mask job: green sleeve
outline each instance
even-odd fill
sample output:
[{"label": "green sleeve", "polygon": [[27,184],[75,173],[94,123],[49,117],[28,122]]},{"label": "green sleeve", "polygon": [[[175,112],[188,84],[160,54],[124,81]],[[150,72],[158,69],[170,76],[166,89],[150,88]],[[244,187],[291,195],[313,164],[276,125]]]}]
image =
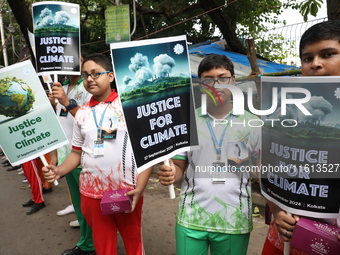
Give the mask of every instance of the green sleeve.
[{"label": "green sleeve", "polygon": [[172,159],[183,160],[187,160],[187,156],[176,155],[172,157]]}]

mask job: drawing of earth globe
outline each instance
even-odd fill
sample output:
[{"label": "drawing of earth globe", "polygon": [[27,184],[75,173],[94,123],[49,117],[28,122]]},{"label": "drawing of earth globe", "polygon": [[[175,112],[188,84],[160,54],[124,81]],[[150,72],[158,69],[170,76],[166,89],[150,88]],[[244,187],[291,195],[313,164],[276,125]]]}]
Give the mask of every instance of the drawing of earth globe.
[{"label": "drawing of earth globe", "polygon": [[10,77],[6,76],[6,77],[0,80],[0,114],[9,117],[17,117],[21,116],[25,114],[32,109],[35,100],[33,92],[31,88],[23,81],[14,77]]}]

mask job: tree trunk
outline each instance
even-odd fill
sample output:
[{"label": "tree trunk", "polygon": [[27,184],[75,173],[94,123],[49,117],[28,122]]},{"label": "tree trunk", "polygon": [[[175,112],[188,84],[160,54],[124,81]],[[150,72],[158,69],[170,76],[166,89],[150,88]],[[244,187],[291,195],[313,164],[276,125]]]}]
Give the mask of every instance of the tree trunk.
[{"label": "tree trunk", "polygon": [[[234,30],[227,21],[227,19],[225,15],[220,9],[216,9],[216,10],[208,13],[209,16],[214,22],[220,30],[227,44],[232,50],[232,51],[243,54],[246,54],[246,50],[238,39]],[[200,5],[201,3],[202,8],[208,11],[217,7],[216,3],[212,0],[206,1],[208,0],[200,0]]]},{"label": "tree trunk", "polygon": [[[253,99],[254,105],[256,109],[260,109],[261,95],[261,87],[260,80],[261,79],[257,78],[259,74],[261,74],[260,70],[258,65],[256,52],[255,47],[254,39],[246,39],[247,51],[247,57],[250,63],[251,68],[251,72],[249,75],[249,77],[255,77],[255,83],[257,91],[257,94],[253,96]],[[247,96],[251,96],[253,95],[249,95]]]},{"label": "tree trunk", "polygon": [[251,74],[255,74],[257,75],[261,73],[258,65],[256,53],[254,39],[246,39],[247,51],[247,57],[250,63],[251,69]]},{"label": "tree trunk", "polygon": [[26,43],[29,47],[29,49],[31,56],[32,61],[34,62],[34,55],[30,46],[28,34],[27,30],[28,30],[33,33],[33,26],[32,15],[25,1],[26,0],[9,0],[7,1],[20,27],[21,31],[24,36]]},{"label": "tree trunk", "polygon": [[328,20],[331,20],[340,19],[340,0],[327,0],[327,12]]}]

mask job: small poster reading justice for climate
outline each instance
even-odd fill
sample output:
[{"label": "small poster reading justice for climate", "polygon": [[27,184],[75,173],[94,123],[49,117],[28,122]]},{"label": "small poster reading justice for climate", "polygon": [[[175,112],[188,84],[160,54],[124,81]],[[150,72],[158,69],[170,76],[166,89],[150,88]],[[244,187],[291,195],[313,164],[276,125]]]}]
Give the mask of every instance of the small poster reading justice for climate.
[{"label": "small poster reading justice for climate", "polygon": [[45,2],[37,2],[32,5],[33,11],[33,22],[36,59],[37,73],[42,74],[56,74],[60,73],[66,75],[80,75],[80,14],[79,5],[75,4],[60,2],[47,1]]}]

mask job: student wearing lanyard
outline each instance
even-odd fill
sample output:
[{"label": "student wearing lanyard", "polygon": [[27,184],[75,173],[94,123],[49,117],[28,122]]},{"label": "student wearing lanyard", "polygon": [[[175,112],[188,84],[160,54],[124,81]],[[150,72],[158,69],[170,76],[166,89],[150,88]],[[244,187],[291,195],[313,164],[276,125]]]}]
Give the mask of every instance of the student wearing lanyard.
[{"label": "student wearing lanyard", "polygon": [[[207,95],[206,112],[200,108],[196,109],[196,117],[200,149],[177,155],[171,160],[170,167],[162,165],[158,173],[161,184],[168,185],[181,180],[182,184],[177,215],[176,234],[176,255],[208,254],[209,248],[212,255],[246,255],[252,224],[252,210],[250,172],[245,167],[252,165],[259,165],[260,141],[260,129],[251,127],[247,124],[249,120],[258,119],[247,111],[243,116],[231,114],[232,107],[231,93],[228,89],[220,88],[215,88],[214,99]],[[216,83],[235,85],[234,67],[232,63],[226,56],[213,54],[203,59],[199,66],[198,71],[202,92],[213,89]]]},{"label": "student wearing lanyard", "polygon": [[[61,164],[66,158],[71,151],[74,117],[80,107],[90,100],[92,95],[85,90],[83,81],[79,75],[70,75],[68,80],[67,80],[62,84],[58,82],[54,83],[52,89],[52,93],[49,93],[50,102],[55,108],[57,117],[64,131],[69,143],[53,151],[50,164],[54,165]],[[74,247],[64,250],[61,255],[95,255],[93,240],[92,239],[92,231],[83,214],[81,208],[81,197],[79,189],[79,179],[81,171],[81,167],[79,164],[75,169],[65,176],[69,190],[69,195],[73,203],[63,210],[56,212],[59,216],[64,215],[70,212],[74,211],[78,220],[69,222],[71,227],[77,224],[80,228],[80,238]],[[82,63],[87,54],[82,51],[80,62]],[[71,206],[73,210],[69,210]],[[57,99],[58,104],[54,99]]]},{"label": "student wearing lanyard", "polygon": [[[111,89],[110,84],[114,79],[114,75],[110,59],[101,54],[94,54],[87,57],[83,62],[82,75],[85,89],[93,95],[89,101],[79,109],[75,117],[73,132],[72,151],[62,164],[57,167],[51,165],[43,168],[44,174],[49,181],[57,179],[73,170],[77,165],[82,164],[82,170],[80,176],[81,208],[86,219],[92,229],[94,246],[97,255],[112,255],[117,254],[117,230],[122,237],[127,255],[144,255],[141,226],[141,216],[144,190],[151,172],[150,168],[138,174],[122,111],[122,107],[117,93]],[[132,196],[132,209],[130,213],[122,213],[103,215],[99,204],[105,191],[121,189],[132,189],[126,195]]]}]

